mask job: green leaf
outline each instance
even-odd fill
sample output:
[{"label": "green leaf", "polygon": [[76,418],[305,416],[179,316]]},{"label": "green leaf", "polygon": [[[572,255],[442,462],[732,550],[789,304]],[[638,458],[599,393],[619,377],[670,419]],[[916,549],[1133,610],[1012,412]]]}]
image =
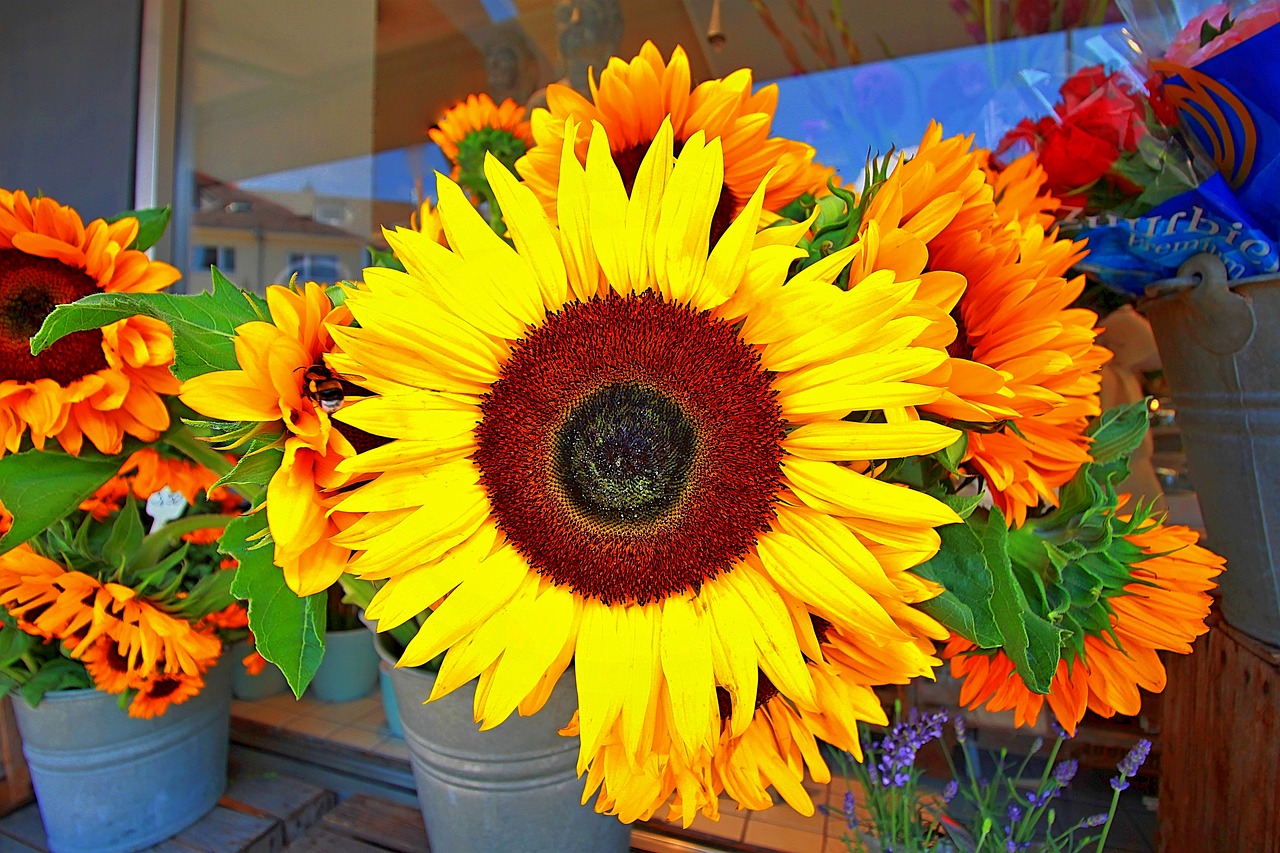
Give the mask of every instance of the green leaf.
[{"label": "green leaf", "polygon": [[58,305],[46,318],[40,330],[31,340],[32,354],[38,354],[61,338],[73,332],[98,328],[135,315],[151,316],[168,324],[174,331],[175,360],[174,373],[182,380],[213,371],[240,369],[233,346],[236,327],[247,322],[267,319],[269,315],[265,301],[254,294],[243,292],[214,268],[212,272],[213,290],[195,295],[177,295],[165,293],[95,293],[69,304]]},{"label": "green leaf", "polygon": [[1149,425],[1150,397],[1140,401],[1106,410],[1091,424],[1086,434],[1094,439],[1090,452],[1096,463],[1105,465],[1122,458],[1126,458],[1138,448],[1147,433]]},{"label": "green leaf", "polygon": [[944,494],[935,496],[959,515],[962,519],[966,519],[981,505],[984,495],[964,496]]},{"label": "green leaf", "polygon": [[296,595],[285,582],[282,570],[273,563],[274,549],[254,547],[258,538],[268,529],[265,511],[235,518],[228,526],[222,540],[221,550],[240,561],[231,590],[234,597],[249,601],[249,620],[260,654],[279,667],[296,696],[300,697],[313,677],[323,657],[326,607],[326,594],[322,592],[303,598]]},{"label": "green leaf", "polygon": [[1008,555],[1006,541],[1007,532],[1004,517],[998,509],[993,509],[981,537],[981,548],[990,571],[993,588],[992,609],[1004,641],[1003,650],[1013,663],[1028,688],[1036,693],[1047,694],[1060,658],[1063,631],[1031,610],[1015,575]]},{"label": "green leaf", "polygon": [[107,221],[115,222],[126,217],[132,217],[138,220],[139,228],[136,238],[127,248],[145,251],[155,245],[162,236],[168,225],[172,208],[166,207],[141,209],[123,212],[112,217]]},{"label": "green leaf", "polygon": [[7,667],[12,665],[24,655],[31,651],[38,642],[38,638],[19,629],[7,617],[0,629],[0,667]]},{"label": "green leaf", "polygon": [[0,541],[0,554],[8,551],[49,527],[56,521],[73,511],[119,470],[124,457],[107,457],[85,447],[78,458],[56,451],[29,451],[0,457],[0,501],[14,517],[12,529]]},{"label": "green leaf", "polygon": [[366,246],[371,258],[371,267],[389,268],[398,270],[403,272],[405,269],[402,263],[391,250],[382,250],[372,246]]},{"label": "green leaf", "polygon": [[129,557],[137,552],[142,543],[145,533],[138,508],[138,501],[130,494],[126,498],[124,504],[112,520],[110,534],[103,549],[103,555],[113,567],[119,568],[125,565]]},{"label": "green leaf", "polygon": [[92,683],[82,663],[65,658],[57,658],[43,663],[38,671],[19,689],[21,696],[33,707],[37,706],[47,692],[55,690],[92,687]]},{"label": "green leaf", "polygon": [[232,470],[223,476],[209,488],[209,492],[221,486],[234,488],[256,506],[265,492],[267,484],[279,468],[283,458],[283,449],[275,446],[267,446],[253,449],[240,458]]},{"label": "green leaf", "polygon": [[948,592],[921,604],[920,608],[949,628],[984,648],[995,648],[1002,645],[1003,638],[990,604],[993,593],[991,571],[986,564],[981,541],[969,524],[952,524],[937,528],[942,540],[940,551],[931,559],[914,570],[920,576],[943,585]]},{"label": "green leaf", "polygon": [[188,593],[182,600],[176,612],[181,616],[193,621],[211,613],[226,608],[236,599],[231,591],[236,572],[225,570],[217,570],[202,578]]},{"label": "green leaf", "polygon": [[960,475],[960,464],[964,457],[968,447],[968,434],[962,431],[959,438],[950,446],[932,454],[946,470],[955,475]]}]

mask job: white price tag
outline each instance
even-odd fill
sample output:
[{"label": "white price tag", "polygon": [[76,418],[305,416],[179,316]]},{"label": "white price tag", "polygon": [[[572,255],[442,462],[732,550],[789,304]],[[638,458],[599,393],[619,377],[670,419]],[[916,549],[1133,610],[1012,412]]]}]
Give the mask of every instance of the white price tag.
[{"label": "white price tag", "polygon": [[154,533],[168,523],[182,516],[188,505],[186,498],[180,493],[166,486],[153,494],[146,500],[146,511],[153,520],[150,532]]}]

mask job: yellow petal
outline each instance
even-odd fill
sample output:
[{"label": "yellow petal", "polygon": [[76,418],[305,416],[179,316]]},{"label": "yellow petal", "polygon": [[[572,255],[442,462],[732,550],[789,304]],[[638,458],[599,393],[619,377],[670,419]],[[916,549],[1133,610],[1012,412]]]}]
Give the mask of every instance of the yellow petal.
[{"label": "yellow petal", "polygon": [[427,619],[400,659],[399,666],[419,666],[427,662],[481,625],[504,605],[515,593],[529,572],[527,564],[513,547],[506,546],[478,565],[472,575],[459,585]]},{"label": "yellow petal", "polygon": [[670,694],[676,746],[683,748],[684,754],[693,756],[703,749],[711,749],[718,732],[716,724],[717,707],[711,648],[711,621],[706,612],[706,602],[701,599],[674,595],[667,598],[662,606],[661,643],[662,668]]},{"label": "yellow petal", "polygon": [[927,420],[904,423],[865,423],[845,421],[820,421],[801,426],[791,431],[782,442],[783,448],[793,455],[817,461],[842,461],[887,459],[932,453],[949,446],[959,439],[961,432]]},{"label": "yellow petal", "polygon": [[961,520],[955,512],[937,499],[903,486],[883,482],[830,462],[816,462],[792,457],[785,460],[782,467],[786,479],[804,502],[817,509],[841,516],[860,517],[920,527],[956,523]]},{"label": "yellow petal", "polygon": [[504,221],[517,251],[528,263],[537,283],[542,302],[548,311],[557,311],[563,306],[568,296],[568,282],[558,236],[533,192],[518,181],[488,152],[485,161],[485,172],[500,208],[504,213]]}]

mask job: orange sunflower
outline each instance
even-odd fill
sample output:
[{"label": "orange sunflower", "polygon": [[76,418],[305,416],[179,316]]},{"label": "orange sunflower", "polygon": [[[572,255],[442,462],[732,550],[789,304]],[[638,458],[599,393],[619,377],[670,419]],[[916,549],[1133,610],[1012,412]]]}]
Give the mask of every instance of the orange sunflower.
[{"label": "orange sunflower", "polygon": [[163,456],[153,448],[147,447],[132,453],[121,466],[118,473],[104,484],[88,499],[80,504],[80,509],[92,513],[95,519],[102,520],[123,506],[125,498],[130,494],[142,501],[166,487],[183,495],[191,505],[219,478],[217,474],[191,461]]},{"label": "orange sunflower", "polygon": [[711,230],[713,241],[742,210],[769,170],[777,170],[769,182],[762,210],[775,212],[804,193],[822,190],[833,171],[813,162],[814,149],[807,144],[769,136],[777,104],[778,88],[772,84],[752,93],[752,71],[744,68],[722,79],[709,80],[692,89],[689,60],[682,47],[676,47],[668,64],[652,42],[646,42],[630,63],[614,56],[601,74],[598,84],[591,79],[591,101],[564,85],[552,84],[547,88],[548,109],[534,109],[532,120],[534,147],[515,165],[518,172],[542,203],[550,216],[555,217],[562,153],[566,143],[566,119],[573,119],[576,127],[571,144],[580,163],[585,164],[594,121],[606,130],[611,153],[627,192],[632,190],[641,164],[664,120],[669,118],[674,132],[674,149],[677,154],[694,134],[701,131],[708,142],[718,138],[723,148],[723,183]]},{"label": "orange sunflower", "polygon": [[[1044,172],[1020,164],[999,175],[986,171],[988,152],[972,148],[972,137],[942,138],[941,126],[932,123],[913,158],[903,161],[876,190],[862,225],[862,248],[851,275],[851,286],[874,270],[890,269],[899,275],[921,275],[923,284],[916,298],[932,304],[934,322],[920,333],[933,344],[939,334],[952,335],[946,343],[950,359],[929,378],[945,391],[940,399],[917,410],[939,421],[972,427],[964,463],[969,472],[983,476],[997,505],[1015,527],[1042,501],[1057,505],[1056,491],[1090,458],[1084,430],[1090,417],[1099,413],[1100,367],[1111,354],[1096,344],[1095,313],[1069,307],[1083,289],[1083,277],[1067,281],[1066,272],[1084,253],[1083,247],[1044,231],[1044,209],[1056,202],[1039,194]],[[956,328],[937,322],[939,312],[951,315]]]},{"label": "orange sunflower", "polygon": [[509,168],[534,144],[529,121],[525,119],[527,109],[508,98],[497,106],[488,94],[472,94],[448,110],[436,126],[429,129],[427,133],[453,165],[452,176],[456,181],[464,172],[482,176],[484,155],[489,151]]},{"label": "orange sunflower", "polygon": [[28,633],[63,642],[72,658],[78,659],[104,637],[112,640],[134,674],[142,679],[158,672],[199,674],[214,663],[222,650],[218,638],[196,632],[189,622],[170,615],[126,586],[111,582],[102,582],[80,571],[69,571],[24,544],[0,555],[0,602]]},{"label": "orange sunflower", "polygon": [[70,453],[78,455],[85,437],[102,453],[119,454],[125,433],[152,442],[169,426],[169,416],[161,395],[177,393],[178,383],[168,370],[173,358],[172,333],[164,323],[148,317],[131,317],[98,329],[72,333],[37,356],[30,355],[30,340],[54,307],[96,292],[156,292],[179,279],[179,272],[168,264],[152,261],[142,252],[127,248],[138,234],[138,220],[127,216],[111,224],[98,218],[85,226],[77,212],[50,199],[0,189],[0,454],[17,451],[25,432],[38,449],[52,436]]},{"label": "orange sunflower", "polygon": [[1046,701],[1060,725],[1072,734],[1087,709],[1106,717],[1138,714],[1142,702],[1138,687],[1157,693],[1165,687],[1166,673],[1157,653],[1161,650],[1188,654],[1194,639],[1208,631],[1205,621],[1212,603],[1209,592],[1226,561],[1196,543],[1199,535],[1184,526],[1165,526],[1152,521],[1123,539],[1139,549],[1139,560],[1130,564],[1131,579],[1121,594],[1108,599],[1111,610],[1109,630],[1086,634],[1077,648],[1067,644],[1047,695],[1033,694],[1015,674],[1013,664],[1003,652],[982,651],[961,637],[952,636],[942,654],[950,659],[952,675],[964,679],[960,703],[974,709],[984,704],[991,711],[1015,710],[1018,725],[1033,725]]},{"label": "orange sunflower", "polygon": [[122,693],[129,689],[137,687],[142,681],[136,674],[114,640],[107,636],[102,636],[85,650],[80,658],[98,690],[114,694]]},{"label": "orange sunflower", "polygon": [[164,714],[170,706],[180,704],[197,695],[204,687],[203,676],[183,673],[157,675],[147,679],[141,684],[128,709],[129,716],[137,718],[148,719]]},{"label": "orange sunflower", "polygon": [[339,462],[377,443],[370,435],[330,420],[352,388],[332,372],[330,361],[336,348],[332,331],[351,324],[351,313],[343,306],[334,307],[321,284],[308,283],[301,291],[279,286],[268,287],[267,300],[273,322],[255,321],[238,326],[234,343],[240,370],[210,372],[183,383],[180,399],[194,409],[214,418],[281,424],[286,436],[283,462],[268,484],[266,506],[268,522],[275,545],[275,559],[292,591],[303,596],[324,590],[338,580],[351,552],[328,541],[338,530],[338,521],[330,512],[336,501],[332,491],[346,485],[349,478],[335,470]]}]

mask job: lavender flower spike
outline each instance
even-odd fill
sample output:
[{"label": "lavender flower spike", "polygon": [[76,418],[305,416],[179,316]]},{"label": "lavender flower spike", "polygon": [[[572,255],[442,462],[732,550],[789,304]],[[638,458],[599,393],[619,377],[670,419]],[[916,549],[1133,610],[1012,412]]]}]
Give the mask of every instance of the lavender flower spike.
[{"label": "lavender flower spike", "polygon": [[858,822],[856,811],[854,796],[851,791],[846,791],[843,804],[843,810],[846,824],[849,829],[856,829]]},{"label": "lavender flower spike", "polygon": [[1054,780],[1060,787],[1066,787],[1074,778],[1078,770],[1078,761],[1071,759],[1063,762],[1054,767],[1053,774]]},{"label": "lavender flower spike", "polygon": [[966,742],[967,736],[966,726],[961,712],[957,711],[953,719],[953,723],[956,737],[958,742],[962,744]]},{"label": "lavender flower spike", "polygon": [[1122,761],[1117,765],[1118,775],[1110,780],[1111,787],[1118,792],[1126,790],[1129,786],[1128,779],[1136,774],[1138,770],[1148,757],[1151,747],[1151,742],[1143,738],[1133,747]]},{"label": "lavender flower spike", "polygon": [[950,803],[957,795],[959,786],[957,780],[951,780],[943,789],[942,795],[944,803]]}]

